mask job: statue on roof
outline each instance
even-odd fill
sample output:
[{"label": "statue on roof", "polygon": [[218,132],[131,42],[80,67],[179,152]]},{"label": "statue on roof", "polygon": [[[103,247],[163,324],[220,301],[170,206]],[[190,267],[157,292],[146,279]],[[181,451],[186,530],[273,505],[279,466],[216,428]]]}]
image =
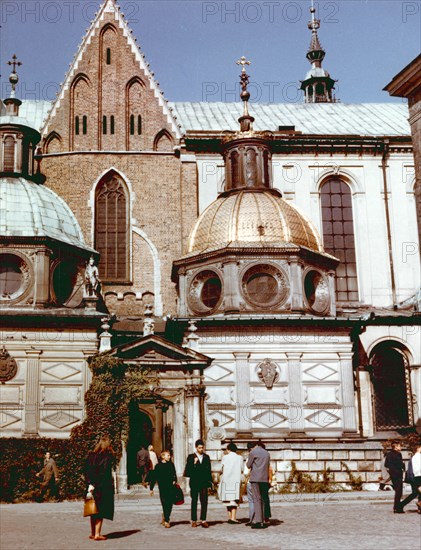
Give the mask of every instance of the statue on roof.
[{"label": "statue on roof", "polygon": [[98,268],[95,264],[94,256],[91,256],[85,270],[85,297],[97,297],[100,293],[100,285],[99,272]]}]

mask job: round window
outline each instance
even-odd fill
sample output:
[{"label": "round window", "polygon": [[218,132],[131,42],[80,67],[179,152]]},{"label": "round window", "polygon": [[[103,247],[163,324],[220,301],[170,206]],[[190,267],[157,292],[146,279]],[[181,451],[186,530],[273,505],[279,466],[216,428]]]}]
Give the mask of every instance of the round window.
[{"label": "round window", "polygon": [[29,270],[24,260],[19,256],[7,253],[5,254],[0,254],[0,300],[13,300],[20,297],[26,289],[29,276]]},{"label": "round window", "polygon": [[315,270],[311,270],[306,273],[304,280],[304,291],[309,308],[316,313],[320,314],[325,313],[329,306],[330,301],[328,283],[326,277],[321,273]]},{"label": "round window", "polygon": [[278,306],[286,300],[289,294],[289,286],[287,277],[281,270],[274,266],[270,265],[258,265],[248,269],[243,278],[242,285],[243,292],[249,301],[255,305],[265,308],[266,307]]},{"label": "round window", "polygon": [[192,310],[198,313],[210,313],[217,307],[221,300],[222,294],[222,284],[221,280],[216,273],[210,270],[205,270],[196,275],[190,285],[189,292],[189,302]]}]

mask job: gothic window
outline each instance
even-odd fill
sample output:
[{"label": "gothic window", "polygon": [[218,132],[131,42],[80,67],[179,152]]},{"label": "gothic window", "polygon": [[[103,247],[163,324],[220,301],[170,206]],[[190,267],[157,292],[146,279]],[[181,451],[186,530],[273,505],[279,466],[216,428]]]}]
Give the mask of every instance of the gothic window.
[{"label": "gothic window", "polygon": [[4,172],[14,172],[15,166],[15,139],[11,136],[7,136],[4,141]]},{"label": "gothic window", "polygon": [[336,271],[336,297],[338,302],[358,302],[358,288],[356,258],[351,192],[349,186],[339,178],[332,178],[322,185],[321,192],[321,197],[323,232],[324,246],[326,251],[339,259],[340,263]]},{"label": "gothic window", "polygon": [[138,115],[137,120],[137,134],[140,135],[141,135],[142,131],[142,122],[141,115]]},{"label": "gothic window", "polygon": [[112,134],[112,136],[115,132],[115,119],[113,115],[111,115],[110,120],[110,134]]},{"label": "gothic window", "polygon": [[126,187],[121,177],[112,170],[103,177],[96,188],[95,205],[95,247],[101,254],[100,265],[104,280],[112,282],[126,282],[128,278],[129,218],[129,199]]},{"label": "gothic window", "polygon": [[79,116],[76,116],[75,119],[75,134],[78,135],[79,135],[80,128],[79,125]]},{"label": "gothic window", "polygon": [[404,348],[399,342],[386,341],[376,345],[370,356],[371,377],[373,388],[375,423],[377,430],[393,430],[411,427],[413,423],[412,403],[411,394],[409,364]]},{"label": "gothic window", "polygon": [[130,135],[134,135],[135,131],[135,126],[134,115],[131,115],[130,118]]},{"label": "gothic window", "polygon": [[88,116],[84,115],[82,121],[83,131],[83,135],[86,135],[87,133],[87,117]]},{"label": "gothic window", "polygon": [[108,48],[106,50],[106,64],[109,65],[111,64],[111,50],[112,49]]},{"label": "gothic window", "polygon": [[105,116],[103,116],[103,125],[102,123],[103,129],[103,134],[106,135],[107,133],[107,117]]}]

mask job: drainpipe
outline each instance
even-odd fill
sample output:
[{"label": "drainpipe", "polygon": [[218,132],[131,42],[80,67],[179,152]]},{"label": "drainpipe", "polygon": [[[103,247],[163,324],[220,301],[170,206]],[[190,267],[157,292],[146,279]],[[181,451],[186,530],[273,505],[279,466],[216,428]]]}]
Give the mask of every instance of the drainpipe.
[{"label": "drainpipe", "polygon": [[387,181],[387,164],[389,157],[389,140],[384,140],[384,145],[382,157],[382,163],[383,185],[385,208],[386,221],[387,233],[389,256],[389,261],[391,281],[393,306],[395,307],[397,303],[396,294],[396,289],[393,258],[392,244],[391,229],[388,194]]}]

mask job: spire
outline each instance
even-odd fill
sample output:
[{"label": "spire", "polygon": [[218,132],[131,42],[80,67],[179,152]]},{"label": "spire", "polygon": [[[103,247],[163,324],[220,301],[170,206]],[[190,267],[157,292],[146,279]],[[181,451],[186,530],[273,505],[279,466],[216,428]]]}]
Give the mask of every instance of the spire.
[{"label": "spire", "polygon": [[335,102],[336,100],[332,94],[334,87],[336,81],[331,78],[328,72],[321,67],[326,53],[319,42],[318,31],[320,27],[320,20],[316,18],[315,14],[316,10],[314,6],[314,1],[311,0],[311,8],[310,6],[311,19],[308,24],[308,27],[311,32],[311,37],[310,46],[306,56],[311,64],[311,69],[307,74],[305,80],[301,81],[301,88],[305,93],[305,103],[314,103]]},{"label": "spire", "polygon": [[310,14],[311,12],[311,19],[308,24],[308,28],[312,32],[310,45],[309,50],[306,56],[309,61],[317,67],[321,67],[321,63],[325,56],[325,52],[322,47],[320,43],[317,31],[320,27],[320,20],[315,18],[315,11],[314,4],[313,0],[311,2]]},{"label": "spire", "polygon": [[241,132],[252,132],[254,119],[249,113],[248,108],[248,102],[250,98],[250,93],[247,88],[249,83],[249,76],[246,71],[245,66],[247,65],[251,65],[251,62],[247,60],[243,55],[235,64],[242,66],[242,71],[240,77],[241,92],[240,96],[243,102],[244,106],[243,111],[243,115],[239,119]]},{"label": "spire", "polygon": [[22,66],[22,62],[18,61],[15,53],[12,57],[12,61],[8,61],[7,64],[12,67],[12,71],[9,77],[9,81],[11,84],[11,90],[9,98],[5,99],[4,103],[6,106],[6,114],[10,116],[19,116],[19,108],[22,103],[19,99],[16,98],[16,86],[19,80],[18,75],[16,71],[16,67]]}]

